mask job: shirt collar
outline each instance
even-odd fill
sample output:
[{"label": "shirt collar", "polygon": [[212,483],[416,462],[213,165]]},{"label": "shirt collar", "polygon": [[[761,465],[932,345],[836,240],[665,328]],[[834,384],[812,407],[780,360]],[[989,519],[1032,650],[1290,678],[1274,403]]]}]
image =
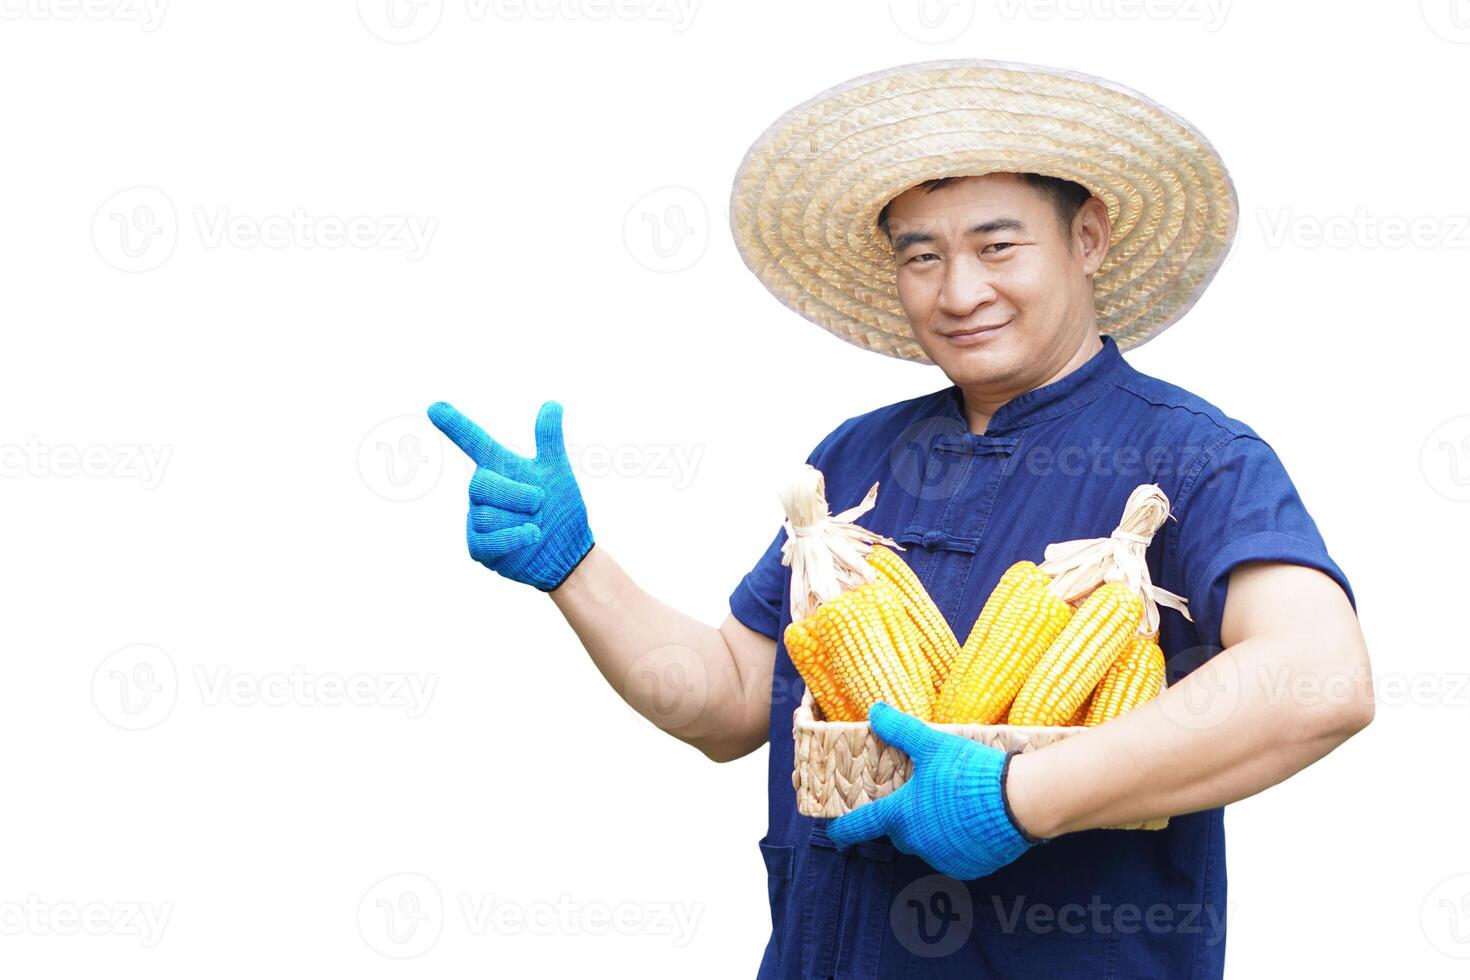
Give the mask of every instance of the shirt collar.
[{"label": "shirt collar", "polygon": [[[1111,389],[1127,367],[1114,339],[1106,334],[1101,334],[1102,349],[1073,371],[1052,383],[1024,392],[1000,406],[989,421],[985,435],[994,435],[1040,422],[1068,413],[1090,403]],[[958,420],[967,432],[969,423],[965,414],[963,392],[957,384],[952,384],[943,394],[942,404],[946,414]]]}]

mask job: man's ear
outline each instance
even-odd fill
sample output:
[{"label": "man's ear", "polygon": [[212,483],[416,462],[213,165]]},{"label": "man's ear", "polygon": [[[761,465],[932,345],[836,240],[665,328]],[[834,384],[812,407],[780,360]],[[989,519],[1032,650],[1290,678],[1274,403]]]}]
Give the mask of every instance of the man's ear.
[{"label": "man's ear", "polygon": [[1084,275],[1093,276],[1099,270],[1108,252],[1111,234],[1111,226],[1106,206],[1102,201],[1094,196],[1083,203],[1073,221],[1072,250],[1082,259]]}]

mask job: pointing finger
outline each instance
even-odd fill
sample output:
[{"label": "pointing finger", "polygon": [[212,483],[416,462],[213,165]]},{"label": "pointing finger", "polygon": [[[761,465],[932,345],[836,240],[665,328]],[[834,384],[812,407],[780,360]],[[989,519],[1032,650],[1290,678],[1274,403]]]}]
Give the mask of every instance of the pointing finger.
[{"label": "pointing finger", "polygon": [[562,406],[557,401],[546,401],[538,413],[535,429],[535,439],[538,459],[547,460],[560,458],[566,455],[562,430]]},{"label": "pointing finger", "polygon": [[519,456],[502,446],[475,423],[446,402],[440,401],[430,406],[427,414],[435,426],[481,467],[486,467],[514,476],[523,471]]}]

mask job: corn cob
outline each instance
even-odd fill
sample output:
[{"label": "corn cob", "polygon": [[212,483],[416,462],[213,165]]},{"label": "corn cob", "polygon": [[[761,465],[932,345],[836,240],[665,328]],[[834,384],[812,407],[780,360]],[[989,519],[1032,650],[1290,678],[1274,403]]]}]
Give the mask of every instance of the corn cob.
[{"label": "corn cob", "polygon": [[932,714],[934,695],[932,667],[922,652],[919,629],[905,612],[901,595],[888,581],[880,580],[874,583],[879,593],[878,604],[891,646],[898,654],[912,685],[918,705],[918,718],[928,720]]},{"label": "corn cob", "polygon": [[[979,621],[967,640],[935,707],[935,721],[943,723],[995,724],[1001,722],[1038,660],[1063,630],[1073,614],[1071,608],[1049,588],[1050,578],[1028,562],[1028,567],[1013,566],[1020,581],[1010,589],[1009,595],[981,632]],[[1001,585],[1011,585],[1004,576]]]},{"label": "corn cob", "polygon": [[1045,580],[1037,577],[1040,573],[1037,565],[1031,561],[1023,560],[1015,563],[1004,572],[984,604],[980,613],[976,620],[966,641],[965,646],[983,643],[990,625],[1013,593],[1022,585],[1031,584]]},{"label": "corn cob", "polygon": [[806,684],[826,721],[864,721],[852,705],[835,675],[830,662],[811,627],[813,621],[809,619],[788,624],[784,636],[784,643],[789,657]]},{"label": "corn cob", "polygon": [[1065,724],[1070,727],[1077,727],[1085,725],[1087,716],[1093,703],[1093,699],[1090,695],[1087,700],[1083,702],[1068,720]]},{"label": "corn cob", "polygon": [[821,603],[814,613],[819,643],[829,657],[836,677],[860,718],[865,718],[872,703],[881,700],[902,711],[920,717],[927,713],[927,707],[891,640],[883,618],[881,604],[888,599],[871,583],[843,592]]},{"label": "corn cob", "polygon": [[1084,723],[1089,726],[1099,725],[1157,696],[1162,688],[1165,674],[1165,657],[1154,637],[1137,635],[1104,675],[1093,696],[1091,706]]},{"label": "corn cob", "polygon": [[1063,725],[1086,699],[1137,632],[1143,610],[1142,599],[1123,583],[1104,583],[1091,593],[1039,660],[1011,706],[1008,723],[1015,725]]},{"label": "corn cob", "polygon": [[920,648],[930,667],[933,689],[937,694],[951,670],[960,648],[958,641],[946,620],[923,585],[903,558],[883,544],[874,544],[868,556],[868,561],[880,576],[892,584],[901,595],[905,612],[918,628]]}]

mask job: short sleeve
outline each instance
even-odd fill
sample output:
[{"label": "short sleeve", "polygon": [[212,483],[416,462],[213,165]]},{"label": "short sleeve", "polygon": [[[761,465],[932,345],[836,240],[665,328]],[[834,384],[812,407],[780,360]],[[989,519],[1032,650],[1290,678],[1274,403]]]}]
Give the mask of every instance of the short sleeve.
[{"label": "short sleeve", "polygon": [[1356,612],[1356,601],[1346,575],[1329,554],[1318,529],[1275,451],[1259,436],[1244,434],[1230,437],[1204,456],[1187,480],[1171,513],[1178,521],[1177,565],[1197,632],[1204,643],[1219,644],[1230,571],[1246,561],[1278,561],[1320,569],[1339,584]]},{"label": "short sleeve", "polygon": [[[730,609],[735,618],[754,631],[775,640],[781,625],[783,594],[789,581],[786,567],[782,563],[781,551],[787,535],[783,523],[756,564],[742,579],[731,594],[729,600]],[[821,469],[825,468],[823,461],[841,426],[821,441],[804,462]]]}]

